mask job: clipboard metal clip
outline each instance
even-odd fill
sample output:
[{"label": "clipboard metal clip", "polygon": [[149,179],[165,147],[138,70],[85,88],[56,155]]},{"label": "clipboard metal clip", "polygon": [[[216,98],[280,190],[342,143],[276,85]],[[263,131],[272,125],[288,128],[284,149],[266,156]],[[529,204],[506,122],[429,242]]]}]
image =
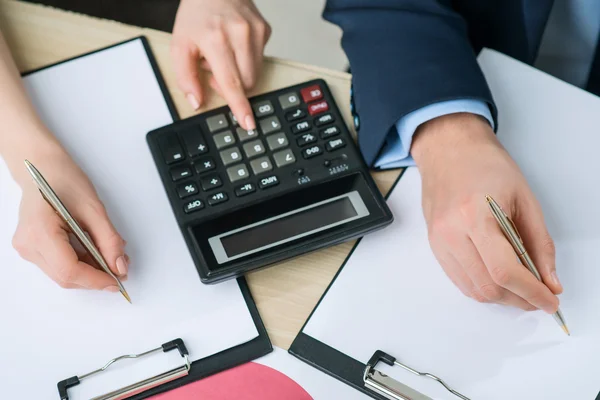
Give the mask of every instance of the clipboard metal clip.
[{"label": "clipboard metal clip", "polygon": [[470,400],[469,398],[454,390],[438,377],[429,373],[420,372],[408,366],[397,361],[396,358],[378,349],[369,360],[364,370],[363,379],[365,386],[372,391],[390,400],[433,400],[433,399],[403,384],[375,369],[378,362],[383,362],[391,366],[398,366],[416,375],[430,378],[440,383],[447,390],[454,395],[462,400]]},{"label": "clipboard metal clip", "polygon": [[57,384],[60,397],[61,400],[68,400],[68,389],[79,384],[82,380],[103,372],[113,364],[124,359],[140,358],[160,351],[166,352],[177,349],[184,360],[184,364],[181,366],[141,381],[99,396],[95,397],[89,400],[121,400],[182,377],[188,375],[191,367],[189,359],[189,354],[182,339],[176,339],[160,346],[142,353],[136,354],[123,355],[112,359],[102,367],[96,370],[82,375],[69,378],[62,381]]}]

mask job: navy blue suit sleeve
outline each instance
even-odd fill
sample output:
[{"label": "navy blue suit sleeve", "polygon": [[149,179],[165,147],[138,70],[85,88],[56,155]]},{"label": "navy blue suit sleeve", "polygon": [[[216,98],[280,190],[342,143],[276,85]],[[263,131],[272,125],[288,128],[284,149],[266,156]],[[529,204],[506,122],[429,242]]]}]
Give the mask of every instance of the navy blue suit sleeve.
[{"label": "navy blue suit sleeve", "polygon": [[388,135],[398,120],[413,111],[436,102],[459,99],[470,99],[482,101],[489,105],[497,127],[497,113],[490,91],[476,60],[476,56],[468,38],[466,22],[452,8],[449,0],[328,0],[323,16],[327,20],[340,26],[343,31],[342,45],[349,59],[353,76],[354,106],[360,120],[359,145],[368,166],[373,165]]}]

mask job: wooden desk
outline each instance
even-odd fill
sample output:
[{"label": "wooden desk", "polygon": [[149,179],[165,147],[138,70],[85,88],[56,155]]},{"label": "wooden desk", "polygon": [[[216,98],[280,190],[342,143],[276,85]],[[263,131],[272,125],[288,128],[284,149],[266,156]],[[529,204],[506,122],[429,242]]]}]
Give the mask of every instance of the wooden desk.
[{"label": "wooden desk", "polygon": [[[98,19],[32,4],[6,0],[0,0],[0,27],[6,38],[20,70],[24,71],[33,69],[144,34],[148,39],[179,113],[183,119],[193,114],[184,96],[177,88],[169,52],[170,35],[162,32],[130,26],[111,21]],[[247,278],[261,315],[274,345],[287,349],[323,293],[351,248],[352,243],[347,243],[297,258],[274,267],[250,274]],[[350,75],[344,73],[277,59],[266,59],[261,80],[250,95],[269,91],[319,77],[327,81],[343,113],[348,126],[352,127],[349,103]],[[386,193],[397,176],[397,171],[373,174],[382,192]],[[205,109],[215,108],[224,104],[222,99],[213,94]]]}]

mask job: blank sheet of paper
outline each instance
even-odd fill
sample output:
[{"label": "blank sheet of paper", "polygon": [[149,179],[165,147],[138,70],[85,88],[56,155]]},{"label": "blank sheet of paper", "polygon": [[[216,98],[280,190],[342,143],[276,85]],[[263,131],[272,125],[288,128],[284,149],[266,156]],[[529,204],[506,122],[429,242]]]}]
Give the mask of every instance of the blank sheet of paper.
[{"label": "blank sheet of paper", "polygon": [[[556,241],[558,274],[565,288],[560,304],[572,333],[571,338],[564,335],[551,316],[539,311],[529,313],[496,305],[480,304],[463,296],[446,276],[431,252],[421,208],[421,184],[418,169],[408,169],[387,201],[396,219],[390,227],[370,235],[362,240],[304,329],[305,333],[365,364],[376,349],[384,350],[410,366],[436,374],[471,399],[501,400],[531,400],[595,399],[600,389],[597,364],[600,354],[600,294],[600,270],[598,260],[600,212],[593,207],[600,201],[600,188],[595,183],[595,173],[600,170],[600,159],[596,155],[600,140],[596,133],[600,104],[600,99],[500,54],[486,50],[479,59],[500,111],[498,136],[523,170],[542,205],[550,231]],[[382,364],[379,369],[436,399],[456,399],[437,383]]]},{"label": "blank sheet of paper", "polygon": [[[0,291],[0,344],[0,386],[5,398],[49,399],[58,398],[56,383],[62,379],[92,371],[112,358],[123,354],[142,352],[179,337],[185,341],[192,359],[197,360],[251,340],[258,334],[237,282],[232,281],[214,286],[202,284],[177,225],[145,140],[147,131],[172,123],[172,119],[141,41],[135,40],[119,46],[28,75],[23,80],[42,118],[93,182],[116,228],[128,242],[127,251],[132,260],[128,281],[123,283],[134,301],[131,306],[119,294],[61,289],[35,266],[21,259],[11,247],[11,239],[17,225],[20,190],[12,180],[4,163],[0,161],[0,259],[3,287]],[[104,378],[91,378],[69,392],[74,400],[92,397],[183,363],[175,351],[167,355],[161,353],[144,360],[115,364]]]}]

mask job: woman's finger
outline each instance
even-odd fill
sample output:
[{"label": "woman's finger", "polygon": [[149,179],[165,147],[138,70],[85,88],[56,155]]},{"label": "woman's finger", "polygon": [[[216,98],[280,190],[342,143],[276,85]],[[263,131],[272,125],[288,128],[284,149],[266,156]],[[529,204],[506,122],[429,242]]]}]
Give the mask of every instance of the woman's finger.
[{"label": "woman's finger", "polygon": [[97,269],[90,265],[80,261],[75,251],[69,241],[68,233],[61,227],[53,226],[47,228],[43,239],[38,244],[39,251],[45,262],[46,267],[55,281],[62,287],[74,287],[71,285],[78,285],[90,289],[114,291],[117,289],[114,279],[104,272]]},{"label": "woman's finger", "polygon": [[127,275],[128,265],[125,253],[125,242],[116,229],[110,220],[104,207],[101,203],[97,202],[93,204],[85,202],[81,202],[75,209],[76,212],[75,217],[85,230],[89,232],[93,243],[97,246],[104,259],[113,273],[119,276]]},{"label": "woman's finger", "polygon": [[204,46],[203,51],[206,58],[212,68],[213,75],[221,90],[222,94],[236,118],[242,128],[248,130],[257,128],[250,104],[246,96],[242,81],[233,51],[224,34],[220,31],[214,33],[210,46]]},{"label": "woman's finger", "polygon": [[171,47],[171,52],[178,85],[185,95],[192,108],[195,110],[199,109],[203,103],[204,98],[199,75],[198,61],[200,56],[198,48],[192,44],[180,44],[174,43]]}]

